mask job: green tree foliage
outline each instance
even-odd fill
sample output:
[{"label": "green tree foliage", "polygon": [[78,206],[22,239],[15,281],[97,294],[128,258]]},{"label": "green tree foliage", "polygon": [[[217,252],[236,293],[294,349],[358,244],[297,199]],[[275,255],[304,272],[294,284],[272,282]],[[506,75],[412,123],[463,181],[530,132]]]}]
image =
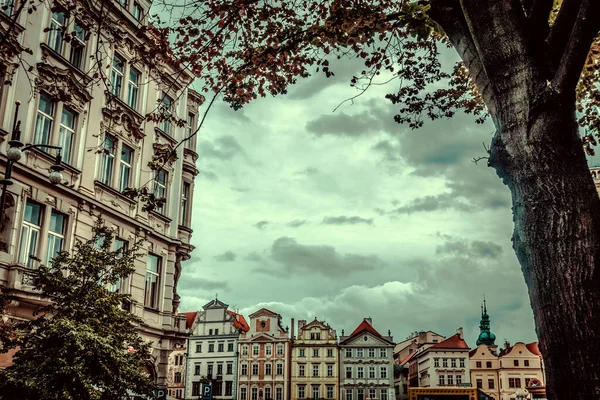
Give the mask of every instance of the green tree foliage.
[{"label": "green tree foliage", "polygon": [[129,302],[129,296],[106,289],[133,273],[134,266],[142,241],[138,241],[128,249],[113,250],[113,233],[99,221],[94,228],[92,239],[85,241],[77,241],[72,253],[62,252],[53,259],[50,266],[42,266],[34,272],[33,280],[36,289],[51,302],[39,311],[35,320],[21,323],[16,326],[17,335],[8,341],[8,347],[19,347],[13,365],[0,372],[0,400],[88,399],[121,399],[130,391],[143,396],[151,396],[155,386],[142,370],[151,362],[151,344],[144,342],[137,332],[137,326],[142,320],[122,308],[122,304]]}]

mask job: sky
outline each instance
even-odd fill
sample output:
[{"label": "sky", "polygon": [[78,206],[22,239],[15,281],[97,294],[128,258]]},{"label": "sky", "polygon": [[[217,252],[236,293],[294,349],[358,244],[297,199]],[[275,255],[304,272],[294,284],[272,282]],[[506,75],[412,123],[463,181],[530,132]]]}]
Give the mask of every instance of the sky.
[{"label": "sky", "polygon": [[[333,111],[338,105],[358,92],[348,84],[352,76],[362,71],[360,60],[342,60],[331,66],[336,76],[328,79],[317,74],[290,87],[286,96],[262,98],[236,112],[223,102],[214,104],[198,137],[199,158],[193,205],[193,257],[184,263],[178,290],[183,299],[179,311],[198,311],[215,296],[246,316],[263,307],[282,314],[284,327],[291,324],[290,319],[324,320],[340,333],[343,329],[347,335],[366,317],[372,317],[374,327],[385,335],[389,330],[397,343],[415,331],[430,330],[449,337],[463,326],[466,343],[473,348],[479,332],[480,306],[485,293],[493,331],[497,336],[497,343],[537,340],[526,286],[510,240],[513,225],[509,190],[484,161],[474,164],[472,158],[484,156],[495,128],[490,122],[478,126],[472,116],[460,114],[449,120],[427,122],[419,131],[394,123],[395,107],[383,96],[397,89],[397,83],[371,86],[365,94]],[[449,50],[443,58],[450,66],[457,56]]]}]

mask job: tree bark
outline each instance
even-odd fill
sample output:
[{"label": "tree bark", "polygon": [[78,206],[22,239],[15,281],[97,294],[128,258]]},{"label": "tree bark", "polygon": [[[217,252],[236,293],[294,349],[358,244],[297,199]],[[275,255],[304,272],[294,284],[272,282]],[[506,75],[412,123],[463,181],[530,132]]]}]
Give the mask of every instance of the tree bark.
[{"label": "tree bark", "polygon": [[[485,97],[497,130],[490,148],[490,164],[512,193],[514,230],[513,247],[520,263],[528,289],[546,372],[548,400],[599,400],[600,394],[600,200],[588,168],[576,122],[574,90],[560,93],[552,88],[548,79],[548,64],[539,58],[541,53],[530,43],[523,25],[521,11],[511,8],[512,1],[432,0],[432,16],[446,31],[466,65],[476,66],[476,85],[492,89],[493,95]],[[463,14],[466,24],[458,24],[447,17],[450,11]]]}]

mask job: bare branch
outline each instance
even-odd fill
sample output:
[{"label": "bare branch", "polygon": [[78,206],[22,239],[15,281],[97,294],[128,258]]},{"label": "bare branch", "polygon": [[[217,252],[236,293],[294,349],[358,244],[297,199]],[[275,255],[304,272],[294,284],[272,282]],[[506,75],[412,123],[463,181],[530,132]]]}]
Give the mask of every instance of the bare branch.
[{"label": "bare branch", "polygon": [[552,62],[555,68],[557,68],[566,48],[581,5],[582,0],[563,0],[559,12],[553,25],[549,33],[547,40],[552,57]]}]

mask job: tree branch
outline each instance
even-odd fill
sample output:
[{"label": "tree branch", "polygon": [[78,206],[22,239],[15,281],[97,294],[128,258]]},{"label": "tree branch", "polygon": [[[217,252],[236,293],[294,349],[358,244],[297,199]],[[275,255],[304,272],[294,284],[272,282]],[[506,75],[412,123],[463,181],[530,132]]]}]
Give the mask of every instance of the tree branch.
[{"label": "tree branch", "polygon": [[582,2],[582,0],[563,0],[559,12],[553,25],[549,32],[547,40],[553,66],[555,70],[557,68],[566,48]]},{"label": "tree branch", "polygon": [[549,17],[553,4],[553,0],[533,0],[532,4],[527,10],[527,16],[530,23],[530,31],[534,33],[538,37],[542,39],[540,43],[543,43],[549,32]]},{"label": "tree branch", "polygon": [[571,92],[574,97],[575,89],[593,42],[600,30],[600,2],[597,0],[583,0],[579,9],[577,17],[552,84],[553,88],[559,93],[566,93]]},{"label": "tree branch", "polygon": [[463,60],[471,78],[475,83],[493,119],[496,117],[496,110],[489,79],[480,58],[474,41],[469,30],[467,23],[461,10],[459,0],[431,0],[431,5],[430,16],[442,27],[461,58]]}]

